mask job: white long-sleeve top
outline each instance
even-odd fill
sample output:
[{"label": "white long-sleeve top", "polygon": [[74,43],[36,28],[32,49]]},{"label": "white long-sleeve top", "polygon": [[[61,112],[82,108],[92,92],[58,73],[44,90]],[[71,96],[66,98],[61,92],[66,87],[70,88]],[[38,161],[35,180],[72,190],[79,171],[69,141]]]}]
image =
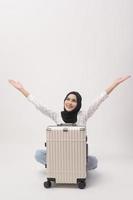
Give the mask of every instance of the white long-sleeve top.
[{"label": "white long-sleeve top", "polygon": [[[77,115],[77,121],[76,123],[77,125],[86,126],[87,121],[94,113],[98,108],[103,101],[109,96],[106,91],[104,91],[89,105],[91,106],[89,106],[87,111],[84,111],[80,110]],[[64,123],[64,122],[61,116],[61,112],[56,112],[49,109],[43,105],[38,102],[35,97],[31,94],[27,97],[27,98],[29,102],[30,102],[40,111],[45,115],[49,117],[51,119],[57,124],[61,124]]]}]

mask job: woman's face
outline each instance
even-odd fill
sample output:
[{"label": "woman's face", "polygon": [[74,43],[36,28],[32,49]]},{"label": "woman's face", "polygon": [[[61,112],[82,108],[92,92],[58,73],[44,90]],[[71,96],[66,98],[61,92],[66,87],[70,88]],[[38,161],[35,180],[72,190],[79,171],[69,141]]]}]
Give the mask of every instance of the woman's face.
[{"label": "woman's face", "polygon": [[65,101],[64,104],[65,109],[69,112],[73,110],[77,107],[77,99],[75,95],[74,94],[70,94]]}]

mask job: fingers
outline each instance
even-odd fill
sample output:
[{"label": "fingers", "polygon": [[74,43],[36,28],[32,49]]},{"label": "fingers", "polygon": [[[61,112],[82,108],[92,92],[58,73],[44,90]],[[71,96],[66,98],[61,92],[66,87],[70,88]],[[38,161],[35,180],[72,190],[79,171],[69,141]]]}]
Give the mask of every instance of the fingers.
[{"label": "fingers", "polygon": [[16,88],[18,88],[18,83],[14,80],[8,80],[10,84]]},{"label": "fingers", "polygon": [[131,75],[128,75],[126,76],[118,78],[121,80],[125,80],[131,77]]},{"label": "fingers", "polygon": [[13,80],[9,79],[8,81],[10,82],[8,83],[15,84],[19,83],[20,84],[18,81]]},{"label": "fingers", "polygon": [[126,80],[130,78],[132,76],[130,75],[126,76],[122,79],[125,80]]},{"label": "fingers", "polygon": [[127,79],[131,77],[131,75],[129,75],[128,74]]},{"label": "fingers", "polygon": [[15,81],[10,79],[7,81],[12,84],[16,82]]}]

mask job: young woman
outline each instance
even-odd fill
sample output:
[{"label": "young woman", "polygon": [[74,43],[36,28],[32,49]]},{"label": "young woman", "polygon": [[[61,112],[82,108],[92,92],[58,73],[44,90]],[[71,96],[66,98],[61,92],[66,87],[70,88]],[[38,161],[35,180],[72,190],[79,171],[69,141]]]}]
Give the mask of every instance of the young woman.
[{"label": "young woman", "polygon": [[[98,108],[100,105],[118,85],[126,80],[131,77],[130,75],[128,76],[121,77],[117,79],[106,89],[102,92],[100,96],[98,96],[95,100],[89,107],[87,111],[82,111],[80,110],[82,105],[82,99],[81,95],[77,92],[76,91],[72,91],[66,95],[65,99],[64,100],[64,110],[60,112],[55,112],[42,105],[36,100],[34,96],[27,91],[20,82],[13,80],[9,80],[9,83],[13,86],[24,95],[27,99],[29,101],[39,110],[45,115],[52,119],[56,124],[69,123],[75,123],[78,125],[86,126],[87,121],[94,113]],[[35,155],[35,159],[39,162],[43,164],[46,164],[46,150],[44,149],[40,149],[36,151]],[[97,158],[93,156],[88,156],[87,163],[89,163],[87,166],[88,170],[95,169],[97,166]]]}]

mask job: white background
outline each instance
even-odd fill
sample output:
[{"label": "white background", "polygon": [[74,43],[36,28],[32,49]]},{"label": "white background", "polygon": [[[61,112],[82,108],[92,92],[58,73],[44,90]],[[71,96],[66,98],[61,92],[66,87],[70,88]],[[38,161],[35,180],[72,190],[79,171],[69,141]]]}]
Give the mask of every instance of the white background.
[{"label": "white background", "polygon": [[[37,163],[34,163],[34,151],[38,148],[43,148],[45,137],[45,129],[52,121],[40,113],[16,90],[8,84],[8,79],[13,79],[21,81],[26,89],[37,97],[36,98],[47,106],[54,110],[62,110],[64,97],[70,90],[76,90],[80,92],[83,98],[83,105],[82,109],[87,109],[90,103],[118,77],[129,74],[133,75],[133,42],[132,38],[133,32],[133,27],[132,23],[133,15],[133,2],[130,0],[49,0],[25,0],[21,1],[17,0],[0,0],[0,131],[1,163],[2,169],[9,168],[8,163],[14,170],[14,163],[18,164],[23,157],[22,165],[27,164],[29,160],[35,170]],[[89,142],[89,153],[96,156],[100,159],[100,163],[107,163],[112,159],[118,160],[122,158],[120,166],[113,165],[114,171],[126,163],[127,171],[133,156],[133,136],[132,132],[133,128],[132,118],[133,114],[133,98],[132,87],[132,78],[120,85],[111,93],[109,97],[100,107],[93,117],[89,119],[87,126]],[[6,189],[7,180],[5,181],[5,190],[3,189],[3,196]],[[1,169],[3,180],[6,176]],[[97,189],[97,185],[93,184],[93,190]],[[33,177],[37,172],[33,170]],[[17,176],[15,176],[16,169],[12,178]],[[111,168],[108,169],[110,174]],[[30,182],[34,182],[32,178]],[[103,179],[101,183],[105,183]],[[12,195],[16,194],[12,191]],[[25,196],[26,190],[23,194]]]}]

